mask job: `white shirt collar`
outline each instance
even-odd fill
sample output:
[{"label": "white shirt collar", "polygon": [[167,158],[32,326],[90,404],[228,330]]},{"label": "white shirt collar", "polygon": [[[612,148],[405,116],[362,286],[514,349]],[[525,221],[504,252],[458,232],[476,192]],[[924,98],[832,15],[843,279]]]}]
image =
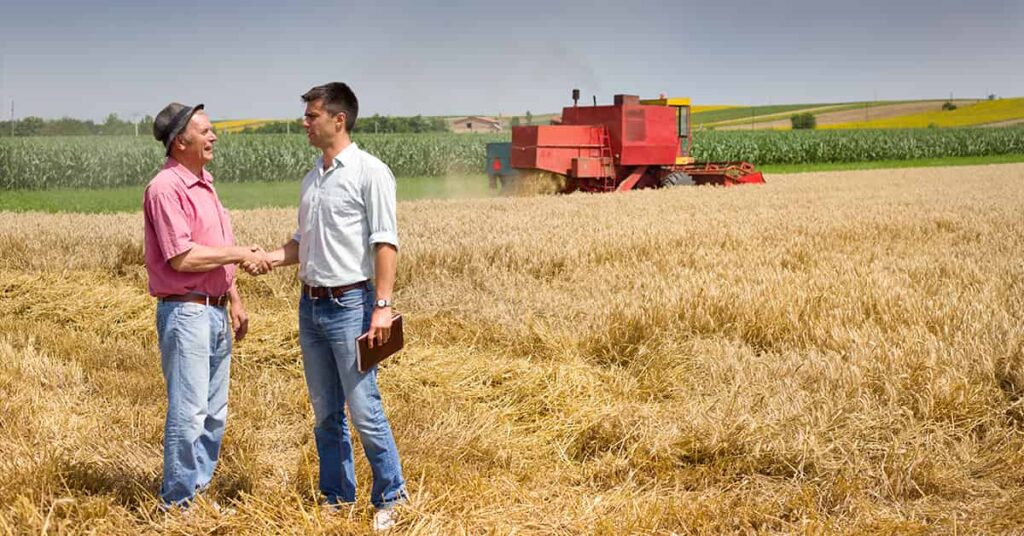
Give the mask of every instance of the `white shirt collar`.
[{"label": "white shirt collar", "polygon": [[359,151],[359,146],[354,142],[351,143],[337,155],[333,159],[331,168],[326,171],[323,168],[323,155],[319,156],[316,162],[316,165],[321,175],[340,166],[341,167],[345,167],[352,164]]}]

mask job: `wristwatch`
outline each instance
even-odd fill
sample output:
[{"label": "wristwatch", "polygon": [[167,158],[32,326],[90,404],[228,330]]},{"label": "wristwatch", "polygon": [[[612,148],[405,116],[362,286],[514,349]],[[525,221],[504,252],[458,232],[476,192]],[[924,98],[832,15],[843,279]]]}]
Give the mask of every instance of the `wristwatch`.
[{"label": "wristwatch", "polygon": [[391,307],[393,302],[389,299],[378,299],[375,303],[375,307],[378,308],[384,308]]}]

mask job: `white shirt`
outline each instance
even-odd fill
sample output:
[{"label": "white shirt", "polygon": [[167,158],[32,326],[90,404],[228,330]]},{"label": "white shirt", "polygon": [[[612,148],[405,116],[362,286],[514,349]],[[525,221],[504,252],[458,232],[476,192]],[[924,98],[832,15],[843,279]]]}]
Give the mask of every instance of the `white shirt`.
[{"label": "white shirt", "polygon": [[398,247],[396,208],[396,181],[388,166],[375,157],[361,150],[354,142],[335,157],[329,169],[324,170],[322,156],[317,160],[315,168],[306,174],[302,182],[297,229],[293,237],[299,244],[299,279],[310,286],[341,286],[372,279],[374,274],[374,244],[385,243]]}]

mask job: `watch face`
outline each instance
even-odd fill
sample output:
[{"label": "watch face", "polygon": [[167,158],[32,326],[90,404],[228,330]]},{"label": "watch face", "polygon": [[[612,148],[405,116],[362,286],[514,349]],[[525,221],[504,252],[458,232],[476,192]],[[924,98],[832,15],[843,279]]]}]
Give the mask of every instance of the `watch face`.
[{"label": "watch face", "polygon": [[387,307],[389,304],[387,300],[380,299],[382,300],[377,300],[376,305],[377,307],[382,308]]}]

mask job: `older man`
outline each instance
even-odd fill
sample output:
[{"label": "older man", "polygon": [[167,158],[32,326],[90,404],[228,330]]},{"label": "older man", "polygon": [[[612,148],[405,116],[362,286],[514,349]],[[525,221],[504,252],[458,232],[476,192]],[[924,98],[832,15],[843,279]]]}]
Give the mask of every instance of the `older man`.
[{"label": "older man", "polygon": [[248,317],[235,284],[235,263],[261,263],[255,248],[236,247],[229,218],[214,189],[212,176],[203,168],[213,159],[213,147],[217,138],[201,104],[192,107],[172,102],[159,113],[154,122],[154,136],[165,146],[167,161],[145,190],[143,207],[145,223],[145,258],[151,295],[158,298],[156,319],[163,374],[166,382],[168,402],[164,433],[164,468],[160,494],[162,507],[187,507],[197,493],[209,484],[217,463],[226,421],[232,335],[240,342],[248,329]]},{"label": "older man", "polygon": [[[335,82],[312,88],[301,97],[306,104],[304,123],[310,144],[323,153],[302,181],[298,225],[292,240],[264,257],[276,266],[298,263],[302,294],[299,305],[299,340],[302,349],[305,377],[316,421],[314,432],[320,462],[319,485],[329,508],[356,500],[356,486],[352,447],[344,410],[347,402],[354,428],[358,432],[372,471],[373,482],[370,499],[375,508],[374,529],[388,529],[395,524],[393,505],[405,499],[405,484],[395,441],[383,408],[376,378],[376,367],[361,373],[356,366],[356,337],[367,331],[373,342],[382,343],[389,338],[392,319],[391,299],[396,273],[398,240],[396,213],[396,182],[388,166],[362,150],[349,137],[359,112],[357,98],[347,84]],[[261,269],[246,263],[245,268],[259,274]]]}]

